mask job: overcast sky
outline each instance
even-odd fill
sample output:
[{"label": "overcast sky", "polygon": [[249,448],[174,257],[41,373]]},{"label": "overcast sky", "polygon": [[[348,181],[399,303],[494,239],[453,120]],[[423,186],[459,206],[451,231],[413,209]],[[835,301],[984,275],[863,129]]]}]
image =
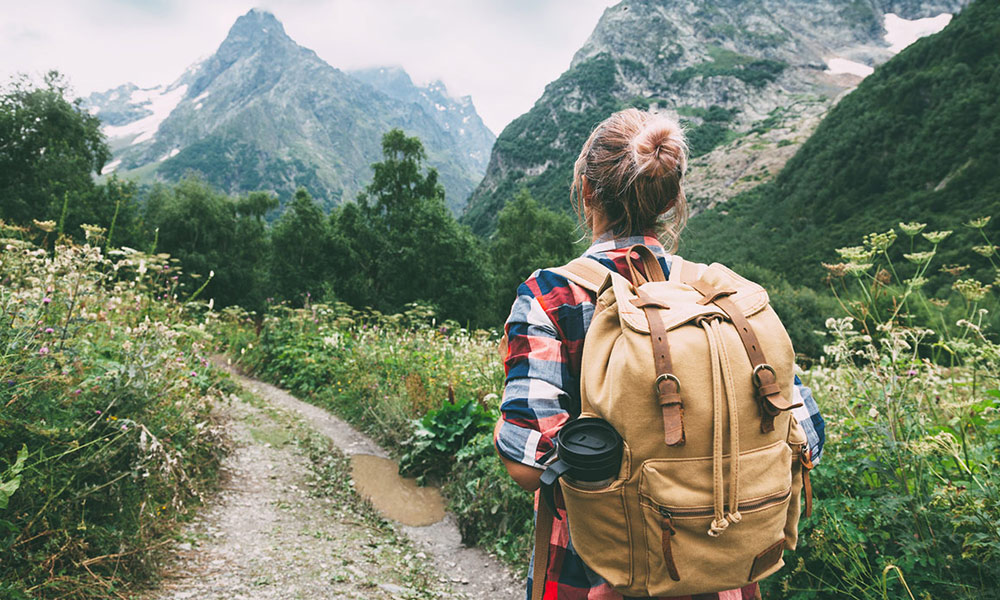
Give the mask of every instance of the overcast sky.
[{"label": "overcast sky", "polygon": [[383,65],[402,65],[419,84],[441,78],[453,96],[471,95],[482,118],[497,134],[509,122],[529,109],[548,83],[565,71],[576,49],[587,39],[605,8],[616,3],[612,0],[0,0],[0,77],[5,81],[14,73],[25,72],[36,75],[54,67],[67,75],[76,93],[83,95],[131,82],[144,87],[173,82],[191,63],[214,52],[237,17],[256,7],[274,12],[294,41],[309,48],[335,67],[346,69]]}]

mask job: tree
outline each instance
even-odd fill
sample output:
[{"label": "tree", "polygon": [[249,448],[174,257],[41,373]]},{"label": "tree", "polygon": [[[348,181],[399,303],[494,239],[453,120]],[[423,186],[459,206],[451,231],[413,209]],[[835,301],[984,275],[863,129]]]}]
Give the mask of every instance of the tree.
[{"label": "tree", "polygon": [[77,221],[96,216],[94,208],[101,206],[102,194],[96,193],[93,175],[99,173],[110,156],[110,151],[100,130],[100,121],[81,107],[80,100],[71,102],[66,99],[68,85],[56,71],[47,73],[41,86],[35,87],[24,77],[14,80],[0,95],[0,217],[24,224],[33,219],[63,221],[64,205],[78,215]]},{"label": "tree", "polygon": [[[489,294],[489,276],[487,256],[468,230],[458,225],[445,206],[443,188],[438,182],[436,169],[423,167],[426,156],[419,138],[407,137],[402,130],[392,129],[382,139],[383,161],[373,164],[373,180],[359,195],[355,206],[345,206],[335,219],[336,227],[333,238],[346,245],[345,250],[337,253],[338,295],[355,298],[355,304],[368,305],[384,311],[398,311],[408,302],[425,301],[434,304],[444,316],[467,322],[483,323],[485,319],[485,300]],[[345,282],[352,281],[352,271],[363,272],[363,282],[354,277],[349,290]]]},{"label": "tree", "polygon": [[275,296],[300,304],[309,296],[318,297],[326,285],[330,275],[329,256],[330,234],[324,212],[304,188],[300,188],[275,225],[272,233],[271,282],[275,287]]},{"label": "tree", "polygon": [[571,218],[540,206],[526,189],[522,189],[503,209],[498,216],[497,229],[491,240],[490,252],[494,267],[495,285],[493,318],[496,324],[502,323],[508,314],[518,286],[536,269],[563,265],[578,254],[575,248],[576,228]]},{"label": "tree", "polygon": [[267,233],[261,212],[248,209],[250,214],[241,213],[237,208],[273,204],[256,196],[253,202],[240,201],[215,190],[197,178],[187,178],[170,187],[160,184],[153,188],[146,204],[146,222],[151,231],[157,231],[157,250],[169,253],[180,260],[185,274],[184,282],[190,291],[200,286],[211,273],[215,274],[203,293],[203,297],[212,298],[220,305],[240,304],[252,308],[259,308],[262,303],[262,291],[266,274],[264,267],[268,253]]}]

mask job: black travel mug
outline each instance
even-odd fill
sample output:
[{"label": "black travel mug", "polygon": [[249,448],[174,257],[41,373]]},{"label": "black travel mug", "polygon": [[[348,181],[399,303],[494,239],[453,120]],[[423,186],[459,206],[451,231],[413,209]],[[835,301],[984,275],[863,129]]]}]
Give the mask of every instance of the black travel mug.
[{"label": "black travel mug", "polygon": [[541,476],[541,496],[556,517],[561,519],[555,507],[554,486],[557,480],[564,476],[578,487],[590,489],[599,489],[608,485],[617,477],[620,469],[623,449],[622,438],[608,422],[599,418],[588,417],[570,421],[562,428],[556,438],[556,450],[557,460],[548,466]]}]

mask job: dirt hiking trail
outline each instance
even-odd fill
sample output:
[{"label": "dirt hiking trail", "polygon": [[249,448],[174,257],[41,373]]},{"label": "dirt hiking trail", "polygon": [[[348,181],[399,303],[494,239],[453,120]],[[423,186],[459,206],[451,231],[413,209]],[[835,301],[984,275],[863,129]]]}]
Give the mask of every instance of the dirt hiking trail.
[{"label": "dirt hiking trail", "polygon": [[[421,488],[395,475],[395,463],[370,439],[321,408],[301,401],[277,387],[240,375],[221,360],[215,360],[249,393],[244,401],[233,395],[228,405],[218,408],[228,418],[235,449],[224,461],[220,488],[183,532],[159,587],[142,596],[143,600],[428,599],[472,599],[521,600],[524,585],[501,564],[481,550],[463,547],[453,515],[445,513],[440,495],[432,488]],[[405,525],[392,519],[398,513],[403,521],[431,524]],[[363,486],[352,479],[352,473],[364,482]],[[370,502],[357,492],[372,495]]]}]

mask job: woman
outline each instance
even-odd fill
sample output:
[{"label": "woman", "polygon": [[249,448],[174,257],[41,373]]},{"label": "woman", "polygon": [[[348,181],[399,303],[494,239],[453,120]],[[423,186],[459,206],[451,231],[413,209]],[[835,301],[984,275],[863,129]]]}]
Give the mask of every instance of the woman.
[{"label": "woman", "polygon": [[[645,244],[656,256],[665,276],[669,276],[670,257],[657,237],[664,237],[673,252],[688,215],[682,181],[687,159],[686,144],[679,123],[665,116],[629,109],[614,114],[596,127],[585,144],[575,164],[571,195],[578,214],[593,233],[593,245],[583,254],[630,279],[625,253],[633,244]],[[539,461],[551,449],[560,427],[580,413],[579,378],[584,336],[591,321],[595,299],[593,294],[551,271],[539,270],[521,285],[506,325],[507,347],[505,365],[507,375],[500,420],[495,431],[496,447],[510,475],[526,490],[537,491],[543,466]],[[581,561],[570,540],[566,519],[555,520],[548,548],[535,548],[535,552],[549,552],[544,600],[592,599],[613,600],[623,598]],[[795,411],[808,436],[813,463],[819,461],[822,443],[822,422],[808,389],[795,377],[796,390],[805,406]],[[744,600],[760,596],[756,582],[741,589],[696,596],[700,600]],[[532,598],[532,580],[528,580],[527,598]],[[564,516],[561,498],[557,493],[557,506]]]}]

